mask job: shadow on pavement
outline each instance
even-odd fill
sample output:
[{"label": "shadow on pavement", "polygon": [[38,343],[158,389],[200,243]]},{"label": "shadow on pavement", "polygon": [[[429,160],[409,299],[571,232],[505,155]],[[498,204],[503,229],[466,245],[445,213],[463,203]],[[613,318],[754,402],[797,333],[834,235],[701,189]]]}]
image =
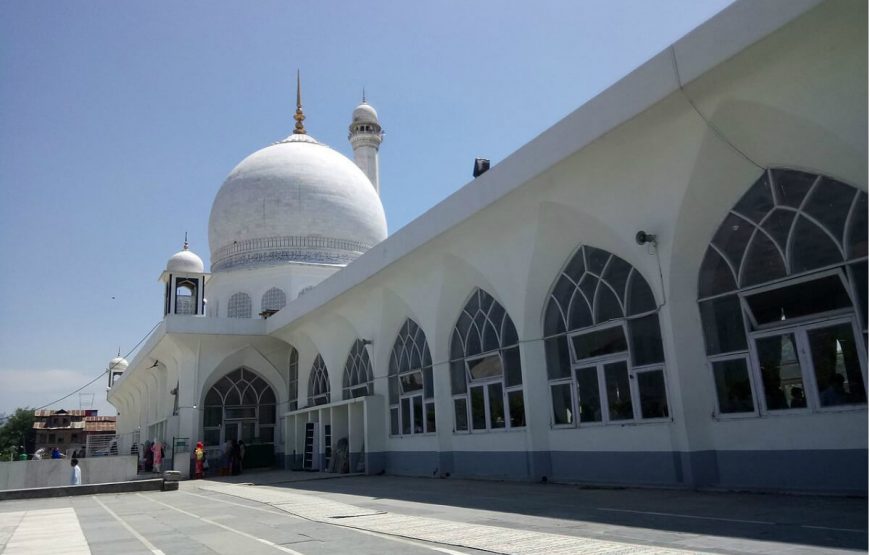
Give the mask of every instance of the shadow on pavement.
[{"label": "shadow on pavement", "polygon": [[[561,520],[749,540],[780,542],[828,548],[866,550],[868,545],[867,524],[867,498],[827,497],[823,496],[689,491],[685,490],[592,488],[573,485],[385,476],[356,476],[271,470],[250,472],[239,476],[211,478],[220,482],[289,488],[301,492],[357,496],[357,499],[338,499],[346,503],[396,512],[414,511],[406,505],[391,508],[393,502],[408,502],[442,506],[443,518],[475,518],[483,522],[486,515],[450,514],[451,507]],[[421,512],[431,514],[430,510],[421,507]]]}]

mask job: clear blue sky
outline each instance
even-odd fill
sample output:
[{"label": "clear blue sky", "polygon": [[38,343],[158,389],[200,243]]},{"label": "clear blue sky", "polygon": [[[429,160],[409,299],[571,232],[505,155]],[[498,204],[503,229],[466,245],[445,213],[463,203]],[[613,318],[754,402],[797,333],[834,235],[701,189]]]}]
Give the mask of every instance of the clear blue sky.
[{"label": "clear blue sky", "polygon": [[[475,155],[497,162],[727,5],[732,0],[678,0],[371,2],[260,1],[256,2],[153,2],[113,1],[61,2],[17,0],[0,3],[0,398],[0,412],[47,403],[95,377],[119,348],[126,354],[162,316],[162,289],[156,281],[168,257],[178,250],[188,230],[192,248],[208,263],[207,226],[211,203],[225,176],[243,157],[291,133],[296,68],[302,69],[305,124],[310,134],[348,156],[347,127],[364,85],[387,133],[380,155],[382,198],[392,233],[469,181]],[[102,380],[87,390],[96,393],[96,407],[111,415]],[[78,409],[78,395],[59,405]]]}]

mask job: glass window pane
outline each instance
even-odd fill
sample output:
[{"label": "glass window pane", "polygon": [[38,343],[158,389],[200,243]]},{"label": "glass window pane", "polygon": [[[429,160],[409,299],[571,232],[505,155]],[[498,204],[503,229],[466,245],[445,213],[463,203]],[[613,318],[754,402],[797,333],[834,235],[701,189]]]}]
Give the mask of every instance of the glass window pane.
[{"label": "glass window pane", "polygon": [[867,256],[868,252],[868,197],[866,193],[860,191],[857,203],[853,209],[852,218],[850,224],[850,228],[847,232],[846,247],[847,257],[850,259]]},{"label": "glass window pane", "polygon": [[390,409],[391,431],[391,435],[398,435],[399,431],[399,409],[396,407]]},{"label": "glass window pane", "polygon": [[524,427],[526,424],[525,417],[523,391],[521,390],[516,390],[507,393],[510,416],[510,427],[515,428]]},{"label": "glass window pane", "polygon": [[498,349],[500,345],[498,334],[495,328],[491,323],[487,322],[484,326],[483,333],[483,351],[487,352]]},{"label": "glass window pane", "polygon": [[204,405],[222,405],[222,400],[217,390],[214,387],[209,390],[205,400]]},{"label": "glass window pane", "polygon": [[[566,330],[565,321],[559,306],[555,300],[551,298],[547,306],[544,319],[544,335],[554,335],[562,332]],[[569,299],[567,299],[563,306],[567,307]]]},{"label": "glass window pane", "polygon": [[614,255],[611,259],[606,269],[603,278],[613,289],[621,302],[625,302],[626,298],[625,292],[628,278],[632,268],[626,261]]},{"label": "glass window pane", "polygon": [[632,274],[629,285],[627,315],[633,315],[640,314],[657,309],[655,299],[648,283],[636,269]]},{"label": "glass window pane", "polygon": [[466,373],[464,360],[450,362],[451,384],[451,391],[453,395],[466,393]]},{"label": "glass window pane", "polygon": [[582,248],[577,250],[563,272],[576,282],[578,281],[585,271],[585,265],[583,257]]},{"label": "glass window pane", "polygon": [[669,416],[663,370],[654,370],[656,371],[641,372],[636,375],[641,406],[641,414],[642,418],[665,418]]},{"label": "glass window pane", "polygon": [[727,258],[731,264],[733,268],[739,268],[743,255],[745,249],[755,226],[740,217],[730,213],[725,219],[718,229],[712,241]]},{"label": "glass window pane", "polygon": [[576,358],[581,359],[596,357],[604,355],[626,351],[628,347],[622,326],[616,326],[601,330],[577,335],[572,337]]},{"label": "glass window pane", "polygon": [[261,425],[274,424],[276,421],[276,409],[275,405],[270,404],[268,405],[261,405],[259,408],[259,422]]},{"label": "glass window pane", "polygon": [[505,379],[506,387],[510,387],[520,385],[522,384],[522,375],[520,359],[519,347],[513,347],[503,351],[503,355],[505,363]]},{"label": "glass window pane", "polygon": [[551,385],[551,392],[553,411],[553,421],[555,425],[568,424],[572,424],[574,413],[571,391],[571,383],[558,384]]},{"label": "glass window pane", "polygon": [[720,413],[731,413],[750,412],[754,411],[754,405],[746,361],[743,357],[739,359],[713,362],[712,365],[716,387]]},{"label": "glass window pane", "polygon": [[494,377],[502,376],[502,366],[501,357],[496,354],[473,360],[468,361],[469,373],[472,379],[484,379]]},{"label": "glass window pane", "polygon": [[639,319],[629,320],[629,333],[631,337],[631,348],[633,363],[637,366],[663,362],[664,358],[658,313],[654,313],[650,315]]},{"label": "glass window pane", "polygon": [[455,428],[456,431],[467,431],[468,429],[467,402],[465,398],[460,399],[455,399],[454,402]]},{"label": "glass window pane", "polygon": [[791,269],[792,273],[798,273],[838,263],[843,260],[836,243],[818,226],[806,218],[799,216],[795,225],[791,241],[793,246],[790,257]]},{"label": "glass window pane", "polygon": [[389,396],[389,400],[390,404],[398,404],[399,393],[398,380],[396,376],[391,376],[388,380]]},{"label": "glass window pane", "polygon": [[598,375],[597,368],[593,366],[591,367],[581,368],[576,371],[576,378],[578,386],[579,414],[579,419],[581,423],[586,422],[600,422],[602,419]]},{"label": "glass window pane", "polygon": [[471,406],[472,428],[476,430],[482,429],[486,429],[486,414],[484,388],[483,386],[479,386],[470,388]]},{"label": "glass window pane", "polygon": [[588,284],[592,284],[593,289],[585,298],[579,289],[575,291],[568,309],[568,330],[581,329],[593,325],[592,315],[590,306],[594,298],[594,287],[598,280],[589,274],[587,274],[583,281],[581,286]]},{"label": "glass window pane", "polygon": [[841,279],[836,275],[831,275],[817,280],[800,283],[746,296],[747,303],[757,322],[761,324],[783,321],[793,318],[803,317],[839,309],[851,307],[851,301],[844,287]]},{"label": "glass window pane", "polygon": [[816,175],[794,170],[771,170],[771,174],[773,178],[775,192],[779,203],[796,208],[800,206],[804,198],[817,178]]},{"label": "glass window pane", "polygon": [[711,355],[729,352],[747,350],[746,338],[742,309],[738,296],[732,295],[699,303],[707,354]]},{"label": "glass window pane", "polygon": [[203,423],[204,427],[216,426],[220,426],[222,422],[222,406],[206,406],[204,410],[204,419]]},{"label": "glass window pane", "polygon": [[822,178],[820,183],[813,191],[803,208],[804,211],[819,221],[837,238],[843,237],[846,219],[857,191],[854,187],[845,184],[828,178]]},{"label": "glass window pane", "polygon": [[751,243],[741,270],[741,287],[769,282],[786,276],[785,260],[773,242],[764,233],[757,231]]},{"label": "glass window pane", "polygon": [[402,392],[406,394],[421,390],[423,387],[423,379],[422,372],[418,371],[400,376],[400,384]]},{"label": "glass window pane", "polygon": [[634,419],[629,383],[627,362],[621,361],[604,365],[605,386],[607,391],[608,409],[610,420],[619,420]]},{"label": "glass window pane", "polygon": [[742,215],[747,217],[753,221],[758,222],[772,209],[774,204],[770,189],[766,171],[744,195],[735,206],[734,210]]},{"label": "glass window pane", "polygon": [[610,253],[597,248],[585,246],[588,271],[600,276],[610,255]]},{"label": "glass window pane", "polygon": [[790,334],[779,335],[756,339],[756,346],[764,391],[767,410],[779,410],[798,407],[790,407],[788,399],[792,397],[792,389],[798,389],[798,399],[804,399],[804,388],[794,335]]},{"label": "glass window pane", "polygon": [[424,429],[423,410],[423,403],[422,396],[418,395],[413,397],[413,433],[423,433]]},{"label": "glass window pane", "polygon": [[820,403],[822,407],[850,404],[866,404],[866,392],[851,324],[845,323],[829,327],[807,331],[819,394]]},{"label": "glass window pane", "polygon": [[564,336],[560,336],[545,340],[545,346],[547,369],[549,379],[555,379],[569,377],[571,374],[571,362],[569,356],[567,338]]},{"label": "glass window pane", "polygon": [[868,265],[866,260],[850,266],[852,278],[852,282],[857,293],[859,304],[861,320],[861,329],[867,330],[868,290]]},{"label": "glass window pane", "polygon": [[501,382],[488,385],[490,428],[504,428],[506,424],[505,417],[503,391]]},{"label": "glass window pane", "polygon": [[220,444],[220,429],[205,429],[204,432],[204,446],[214,446]]},{"label": "glass window pane", "polygon": [[433,375],[431,366],[428,366],[423,369],[424,385],[424,396],[426,399],[430,399],[434,397]]},{"label": "glass window pane", "polygon": [[401,426],[402,434],[407,434],[411,433],[411,401],[408,397],[401,400]]},{"label": "glass window pane", "polygon": [[619,301],[613,292],[604,282],[600,282],[596,295],[595,306],[595,323],[601,323],[623,317],[623,312]]},{"label": "glass window pane", "polygon": [[782,209],[775,209],[767,218],[761,226],[772,236],[774,240],[784,253],[787,251],[788,236],[789,236],[794,218],[796,213],[793,211]]},{"label": "glass window pane", "polygon": [[699,297],[706,297],[735,290],[737,288],[734,274],[723,258],[712,247],[708,247],[699,274],[699,282],[698,287]]},{"label": "glass window pane", "polygon": [[435,403],[426,403],[426,432],[431,433],[436,431]]}]

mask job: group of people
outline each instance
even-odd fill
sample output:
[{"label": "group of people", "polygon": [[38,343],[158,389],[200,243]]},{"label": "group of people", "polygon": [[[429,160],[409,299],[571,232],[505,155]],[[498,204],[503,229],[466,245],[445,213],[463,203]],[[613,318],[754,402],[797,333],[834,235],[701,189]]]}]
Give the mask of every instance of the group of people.
[{"label": "group of people", "polygon": [[223,455],[224,469],[224,475],[237,475],[241,473],[243,468],[243,461],[245,457],[246,449],[244,441],[237,441],[234,439],[230,439],[225,442]]},{"label": "group of people", "polygon": [[[219,474],[223,476],[233,475],[237,475],[241,473],[243,468],[243,463],[246,453],[246,447],[244,441],[237,441],[234,439],[228,439],[224,445],[222,455],[222,462]],[[198,441],[191,457],[193,461],[194,469],[194,478],[197,479],[203,478],[209,469],[209,465],[206,448],[202,441]]]},{"label": "group of people", "polygon": [[[147,441],[139,448],[137,447],[139,458],[139,467],[141,472],[161,472],[163,459],[165,455],[165,449],[163,443],[155,439],[152,441]],[[132,448],[130,453],[133,454]]]}]

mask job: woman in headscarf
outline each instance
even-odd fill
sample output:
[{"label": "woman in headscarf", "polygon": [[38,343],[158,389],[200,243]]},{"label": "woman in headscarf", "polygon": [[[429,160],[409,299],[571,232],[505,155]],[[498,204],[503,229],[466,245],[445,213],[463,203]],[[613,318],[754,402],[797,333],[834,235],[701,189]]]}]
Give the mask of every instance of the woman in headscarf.
[{"label": "woman in headscarf", "polygon": [[194,452],[195,464],[195,471],[194,478],[199,479],[203,478],[204,469],[205,453],[204,446],[202,441],[198,441]]}]

